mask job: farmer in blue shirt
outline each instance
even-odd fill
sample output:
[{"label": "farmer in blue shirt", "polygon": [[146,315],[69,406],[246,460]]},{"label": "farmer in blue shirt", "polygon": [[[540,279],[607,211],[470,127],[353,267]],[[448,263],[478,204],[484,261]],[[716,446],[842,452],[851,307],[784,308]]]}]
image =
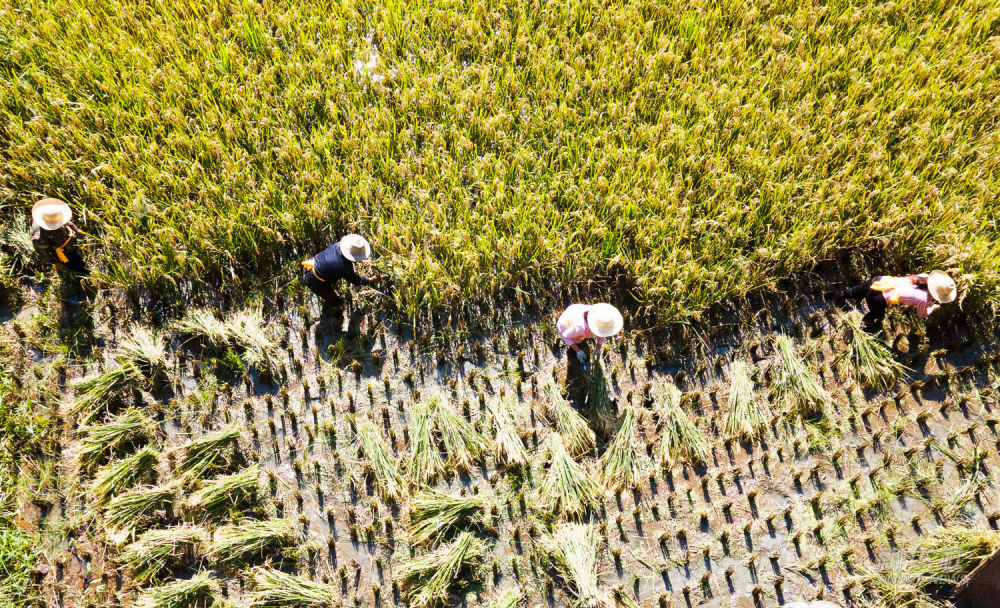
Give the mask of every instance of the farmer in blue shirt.
[{"label": "farmer in blue shirt", "polygon": [[380,280],[381,276],[377,275],[371,278],[362,277],[354,270],[354,264],[370,258],[371,246],[365,238],[357,234],[351,234],[344,237],[312,258],[303,262],[304,271],[303,280],[307,287],[327,305],[336,306],[342,303],[342,297],[334,291],[341,278],[354,285],[370,285]]}]

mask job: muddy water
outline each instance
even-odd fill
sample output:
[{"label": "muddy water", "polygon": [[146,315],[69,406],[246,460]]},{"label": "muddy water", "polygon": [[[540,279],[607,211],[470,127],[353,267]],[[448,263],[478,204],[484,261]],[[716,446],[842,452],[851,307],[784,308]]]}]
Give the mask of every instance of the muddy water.
[{"label": "muddy water", "polygon": [[[849,601],[860,593],[859,573],[894,565],[912,542],[949,522],[964,521],[980,527],[996,526],[998,458],[996,417],[995,374],[983,361],[995,351],[991,345],[946,338],[927,344],[913,338],[902,355],[913,369],[912,378],[884,391],[860,390],[837,359],[840,347],[833,321],[820,299],[803,298],[738,325],[692,332],[685,350],[664,342],[660,336],[619,336],[603,354],[617,406],[650,407],[643,395],[647,383],[677,382],[707,435],[720,426],[726,403],[726,371],[735,359],[749,362],[758,375],[757,392],[778,412],[785,408],[764,379],[777,363],[769,345],[776,331],[807,337],[833,402],[827,419],[810,423],[785,415],[755,444],[727,443],[717,436],[709,466],[663,471],[652,464],[636,490],[607,495],[601,510],[587,519],[601,525],[600,575],[604,589],[619,585],[644,605],[729,606],[746,600],[761,606],[820,597]],[[503,392],[517,396],[524,441],[531,452],[548,432],[542,387],[548,382],[566,383],[567,362],[547,323],[531,318],[490,336],[473,339],[466,333],[424,339],[357,310],[345,315],[323,315],[314,302],[302,300],[306,312],[273,321],[286,349],[286,378],[264,383],[258,375],[211,374],[194,348],[173,343],[185,356],[174,363],[176,377],[168,394],[150,397],[162,409],[163,450],[228,423],[245,429],[240,449],[248,462],[259,461],[266,472],[264,514],[297,518],[312,549],[295,569],[336,586],[345,599],[372,603],[377,587],[383,605],[395,604],[393,571],[411,556],[406,537],[406,505],[387,505],[378,500],[349,428],[351,416],[370,415],[402,466],[407,456],[409,409],[421,397],[437,392],[484,430],[490,428],[480,404]],[[492,551],[468,600],[475,605],[499,588],[520,585],[535,604],[566,605],[568,594],[538,563],[536,541],[556,519],[533,512],[530,493],[513,493],[490,459],[479,469],[442,480],[438,487],[492,496],[500,517],[493,529],[481,533]],[[87,596],[92,579],[82,558],[71,557],[59,573],[60,603],[73,606]],[[68,533],[71,545],[97,547],[99,571],[118,545],[101,543],[92,528]],[[651,416],[641,416],[637,444],[642,456],[653,450],[657,434]],[[976,444],[985,453],[976,472],[960,469],[951,456],[967,457]],[[48,512],[48,529],[66,524],[67,514]],[[911,333],[899,323],[889,331],[891,340]],[[242,585],[226,586],[233,601],[240,601]],[[582,461],[594,471],[595,454]],[[82,497],[72,511],[88,509]],[[170,475],[166,461],[160,476]]]}]

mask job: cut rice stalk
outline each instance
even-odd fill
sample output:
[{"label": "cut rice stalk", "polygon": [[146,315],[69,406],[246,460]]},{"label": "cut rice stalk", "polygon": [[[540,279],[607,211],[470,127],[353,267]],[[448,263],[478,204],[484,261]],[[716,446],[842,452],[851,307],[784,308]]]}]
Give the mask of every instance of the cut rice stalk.
[{"label": "cut rice stalk", "polygon": [[98,503],[105,503],[112,497],[135,485],[144,481],[153,481],[156,475],[156,468],[160,456],[152,449],[148,447],[124,459],[110,463],[96,476],[93,485],[93,492]]},{"label": "cut rice stalk", "polygon": [[366,417],[361,417],[355,420],[355,434],[361,450],[366,459],[365,466],[370,469],[375,479],[376,490],[381,498],[398,504],[402,497],[405,484],[395,465],[395,458],[388,450],[378,429],[373,422]]},{"label": "cut rice stalk", "polygon": [[208,553],[213,560],[224,566],[233,566],[264,558],[270,553],[292,545],[299,538],[299,532],[294,519],[273,519],[261,521],[252,521],[221,527],[216,531]]},{"label": "cut rice stalk", "polygon": [[881,341],[864,331],[859,313],[854,312],[843,316],[845,332],[845,339],[848,345],[846,357],[862,385],[871,388],[886,388],[892,385],[896,380],[905,375],[908,369],[894,358],[893,354]]},{"label": "cut rice stalk", "polygon": [[520,467],[528,464],[528,455],[517,429],[511,399],[507,397],[502,397],[495,400],[490,404],[489,409],[494,422],[495,438],[493,443],[498,463],[511,467]]},{"label": "cut rice stalk", "polygon": [[786,401],[797,407],[801,415],[805,417],[814,417],[822,414],[831,400],[829,393],[822,387],[819,380],[806,364],[796,353],[791,339],[784,335],[779,335],[775,343],[782,369],[778,383],[785,396]]},{"label": "cut rice stalk", "polygon": [[641,608],[640,604],[620,586],[616,586],[611,593],[614,608]]},{"label": "cut rice stalk", "polygon": [[85,426],[80,429],[81,438],[80,460],[81,466],[86,470],[92,469],[100,460],[104,456],[138,440],[148,438],[152,435],[153,421],[140,410],[130,409],[106,424],[93,426]]},{"label": "cut rice stalk", "polygon": [[444,470],[444,464],[432,434],[433,428],[433,422],[430,411],[426,403],[420,402],[413,407],[410,417],[411,451],[407,469],[411,479],[415,484],[432,483]]},{"label": "cut rice stalk", "polygon": [[557,433],[552,433],[546,440],[546,450],[549,456],[549,465],[537,494],[538,504],[546,512],[573,517],[582,515],[599,504],[601,499],[601,491],[599,486],[589,475],[583,467],[572,459],[566,449],[562,437]]},{"label": "cut rice stalk", "polygon": [[448,462],[457,469],[463,471],[470,471],[475,463],[484,456],[488,447],[486,441],[465,419],[460,416],[438,395],[430,400],[430,408],[435,418],[436,426],[448,457]]},{"label": "cut rice stalk", "polygon": [[640,462],[634,439],[636,421],[634,408],[628,407],[624,412],[618,431],[599,461],[599,476],[604,486],[614,490],[619,490],[633,487],[644,473]]},{"label": "cut rice stalk", "polygon": [[399,568],[395,577],[399,584],[404,600],[413,608],[427,608],[449,605],[451,588],[464,585],[466,572],[474,575],[485,554],[484,544],[467,532],[462,532],[454,542],[431,553],[411,560]]},{"label": "cut rice stalk", "polygon": [[507,589],[492,599],[487,605],[488,608],[518,608],[524,602],[525,596],[523,589],[520,587],[513,587]]},{"label": "cut rice stalk", "polygon": [[236,426],[231,426],[209,434],[172,449],[171,452],[182,453],[176,464],[175,472],[183,475],[189,479],[199,479],[211,472],[224,472],[233,464],[236,447],[242,431]]},{"label": "cut rice stalk", "polygon": [[596,446],[596,438],[593,430],[586,421],[570,404],[563,396],[561,391],[555,384],[551,384],[549,389],[550,405],[556,428],[562,437],[569,452],[574,458],[579,457],[592,451]]},{"label": "cut rice stalk", "polygon": [[751,441],[758,438],[767,426],[771,415],[768,406],[759,400],[754,391],[753,383],[745,363],[739,360],[733,364],[730,374],[729,403],[723,425],[725,435],[734,439],[742,441]]},{"label": "cut rice stalk", "polygon": [[579,606],[590,608],[597,608],[608,605],[608,597],[600,590],[597,569],[597,554],[600,538],[593,524],[564,523],[556,525],[552,534],[542,540],[543,558],[547,558],[549,565],[557,573]]},{"label": "cut rice stalk", "polygon": [[254,590],[250,598],[250,604],[256,608],[270,608],[325,607],[334,605],[339,594],[335,587],[269,568],[256,566],[251,572],[251,578],[254,583]]},{"label": "cut rice stalk", "polygon": [[456,527],[460,525],[467,526],[471,523],[479,523],[486,502],[482,496],[454,496],[434,489],[430,489],[413,500],[409,510],[410,524],[409,532],[411,545],[435,547]]},{"label": "cut rice stalk", "polygon": [[661,435],[660,458],[662,465],[667,468],[673,467],[677,462],[686,461],[695,466],[706,463],[710,454],[710,444],[698,428],[696,424],[682,408],[680,404],[681,393],[672,383],[664,383],[659,386],[653,406],[659,417],[658,425]]},{"label": "cut rice stalk", "polygon": [[190,579],[178,580],[168,584],[144,590],[136,600],[134,604],[135,608],[210,608],[221,603],[221,590],[217,581],[207,572],[200,572]]},{"label": "cut rice stalk", "polygon": [[260,492],[260,469],[259,465],[254,465],[241,472],[229,475],[221,476],[206,482],[202,488],[187,498],[186,505],[187,511],[192,515],[199,514],[203,517],[230,515],[237,516],[241,509],[251,508],[259,504]]},{"label": "cut rice stalk", "polygon": [[178,488],[176,484],[170,484],[164,486],[137,488],[113,498],[105,509],[105,522],[111,529],[123,532],[130,532],[153,522],[161,517],[161,513],[166,514],[172,508]]},{"label": "cut rice stalk", "polygon": [[155,583],[162,582],[165,576],[197,557],[208,537],[208,533],[201,528],[190,526],[180,526],[171,528],[150,530],[141,535],[136,541],[126,546],[121,555],[120,562],[128,569],[135,580],[141,583]]}]

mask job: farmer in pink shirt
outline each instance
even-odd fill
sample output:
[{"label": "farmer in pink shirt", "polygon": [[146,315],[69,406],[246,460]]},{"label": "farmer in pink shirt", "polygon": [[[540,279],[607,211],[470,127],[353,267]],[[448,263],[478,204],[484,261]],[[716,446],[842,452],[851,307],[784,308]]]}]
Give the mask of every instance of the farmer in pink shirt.
[{"label": "farmer in pink shirt", "polygon": [[578,359],[582,364],[586,365],[586,353],[580,346],[583,341],[589,338],[596,338],[598,353],[606,338],[619,333],[623,326],[623,319],[621,314],[613,305],[603,303],[593,305],[577,304],[570,305],[560,316],[557,321],[557,327],[563,341],[575,352]]},{"label": "farmer in pink shirt", "polygon": [[953,279],[946,272],[935,270],[928,273],[898,277],[888,276],[878,276],[844,292],[843,298],[851,300],[858,304],[863,298],[868,306],[869,311],[863,318],[865,330],[870,332],[874,329],[880,329],[888,306],[914,306],[919,317],[927,318],[943,304],[952,303],[956,298],[957,288]]}]

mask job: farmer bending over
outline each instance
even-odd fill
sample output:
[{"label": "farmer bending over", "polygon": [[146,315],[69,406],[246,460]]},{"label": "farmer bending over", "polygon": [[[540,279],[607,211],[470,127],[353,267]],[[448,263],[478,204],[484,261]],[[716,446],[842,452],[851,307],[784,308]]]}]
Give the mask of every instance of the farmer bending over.
[{"label": "farmer bending over", "polygon": [[58,271],[68,270],[78,277],[84,277],[90,274],[76,245],[76,236],[82,232],[72,221],[72,211],[68,204],[56,198],[46,198],[35,203],[32,209],[32,218],[31,241],[35,251],[45,262],[54,264]]},{"label": "farmer bending over", "polygon": [[956,298],[956,284],[948,274],[939,270],[934,270],[928,273],[898,277],[886,276],[877,276],[842,293],[842,298],[854,301],[857,306],[863,298],[867,303],[869,312],[863,318],[865,331],[870,333],[875,329],[880,330],[888,305],[914,306],[919,317],[926,318],[944,304],[953,302]]},{"label": "farmer bending over", "polygon": [[580,345],[588,338],[597,338],[596,356],[607,338],[620,332],[623,326],[623,319],[621,314],[613,305],[603,303],[593,305],[577,304],[570,305],[560,316],[557,321],[557,327],[562,338],[569,348],[576,353],[576,357],[585,366],[587,357],[585,350]]},{"label": "farmer bending over", "polygon": [[337,243],[330,246],[311,259],[302,262],[304,269],[303,280],[307,287],[321,299],[327,306],[336,306],[342,303],[342,297],[334,291],[338,282],[343,279],[354,285],[369,285],[377,282],[381,277],[377,275],[371,278],[362,277],[354,270],[354,263],[366,261],[370,256],[371,250],[368,240],[357,234],[351,234],[344,237]]}]

